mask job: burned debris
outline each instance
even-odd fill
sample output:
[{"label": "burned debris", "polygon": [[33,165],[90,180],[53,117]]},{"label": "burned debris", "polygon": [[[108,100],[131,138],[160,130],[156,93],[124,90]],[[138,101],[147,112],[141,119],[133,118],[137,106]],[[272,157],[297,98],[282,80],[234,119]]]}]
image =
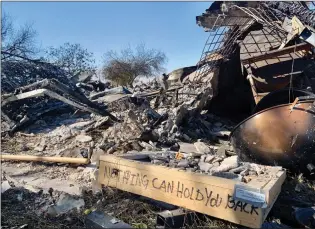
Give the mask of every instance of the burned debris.
[{"label": "burned debris", "polygon": [[[253,98],[252,105],[252,115],[236,126],[231,135],[231,141],[238,155],[248,161],[258,161],[262,163],[271,165],[275,163],[285,167],[305,172],[308,163],[314,162],[314,156],[312,152],[315,146],[314,141],[315,131],[312,124],[314,108],[314,72],[310,69],[314,69],[314,45],[312,41],[313,29],[308,25],[312,25],[313,12],[303,3],[298,2],[286,3],[261,2],[239,3],[228,2],[228,3],[212,5],[204,15],[197,17],[198,24],[211,31],[213,39],[218,39],[217,44],[210,42],[206,44],[213,53],[223,54],[226,58],[230,58],[233,52],[239,47],[239,60],[242,71],[242,77],[247,80],[247,88],[251,89]],[[215,68],[215,64],[210,64],[202,68],[202,73],[206,74]],[[303,12],[310,17],[300,17],[302,21],[297,17]],[[304,32],[308,34],[306,39],[302,36]],[[232,80],[235,74],[228,79]],[[238,47],[234,47],[237,42]],[[207,57],[206,53],[203,58]]]},{"label": "burned debris", "polygon": [[[112,187],[187,209],[249,227],[261,227],[281,192],[286,173],[314,175],[315,171],[315,118],[315,70],[314,13],[304,2],[228,2],[214,1],[204,14],[196,17],[196,23],[210,33],[199,61],[189,66],[166,73],[158,80],[128,88],[123,86],[113,87],[108,83],[92,80],[93,71],[71,77],[61,70],[48,63],[29,61],[4,64],[2,74],[2,126],[7,128],[2,133],[2,160],[39,161],[73,164],[82,164],[70,172],[58,171],[66,174],[63,180],[53,177],[53,181],[62,183],[67,179],[76,181],[99,193],[101,184],[105,185],[107,194],[114,199]],[[182,183],[183,197],[179,199],[172,187]],[[115,220],[110,225],[118,223],[107,211],[102,220]],[[95,208],[88,217],[94,225],[96,212]],[[47,185],[40,179],[35,184],[47,190]],[[108,205],[114,212],[120,200]],[[293,190],[307,190],[306,186],[298,185]],[[102,197],[102,203],[110,203]],[[58,204],[49,209],[58,209]],[[250,199],[246,194],[256,196]],[[80,199],[80,207],[85,205]],[[45,172],[46,177],[53,176]],[[163,181],[156,185],[156,180]]]}]

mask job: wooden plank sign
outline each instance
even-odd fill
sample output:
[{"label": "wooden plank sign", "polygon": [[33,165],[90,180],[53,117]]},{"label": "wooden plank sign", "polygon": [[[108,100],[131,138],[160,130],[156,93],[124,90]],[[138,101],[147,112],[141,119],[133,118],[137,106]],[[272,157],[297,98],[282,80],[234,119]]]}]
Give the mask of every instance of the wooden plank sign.
[{"label": "wooden plank sign", "polygon": [[[271,178],[267,181],[264,181],[264,187],[259,187],[260,193],[256,193],[252,191],[253,187],[248,185],[248,191],[246,184],[223,178],[202,174],[183,171],[179,171],[175,168],[164,167],[116,156],[108,155],[100,156],[100,165],[98,181],[103,185],[117,188],[125,191],[144,196],[188,209],[249,227],[256,228],[261,226],[281,190],[281,186],[285,178],[285,171],[279,171],[276,177]],[[250,204],[256,198],[258,200],[265,199],[265,207],[261,208]],[[249,198],[248,201],[234,199],[234,194],[241,195],[243,199]],[[239,193],[234,193],[239,184],[244,189]]]}]

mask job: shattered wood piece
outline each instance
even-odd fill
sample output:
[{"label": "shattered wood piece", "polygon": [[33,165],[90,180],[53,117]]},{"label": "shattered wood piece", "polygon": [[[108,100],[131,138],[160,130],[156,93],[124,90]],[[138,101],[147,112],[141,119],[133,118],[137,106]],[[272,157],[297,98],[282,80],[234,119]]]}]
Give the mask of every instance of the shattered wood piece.
[{"label": "shattered wood piece", "polygon": [[2,106],[10,102],[27,98],[30,98],[42,96],[46,95],[59,100],[73,106],[85,111],[103,116],[107,116],[111,117],[114,121],[117,121],[117,118],[112,115],[108,112],[104,110],[98,109],[95,104],[94,104],[90,101],[88,99],[82,100],[81,101],[76,99],[67,98],[53,91],[46,89],[37,89],[35,90],[11,96],[0,102]]},{"label": "shattered wood piece", "polygon": [[35,137],[35,134],[33,133],[28,134],[28,133],[19,132],[20,137],[21,136],[30,137]]},{"label": "shattered wood piece", "polygon": [[90,160],[86,158],[77,158],[59,157],[47,157],[39,156],[21,155],[8,155],[0,154],[1,160],[5,160],[22,161],[30,161],[47,162],[64,163],[83,164],[89,164],[90,162]]},{"label": "shattered wood piece", "polygon": [[295,45],[284,48],[280,50],[276,50],[268,51],[264,54],[247,58],[246,59],[242,59],[242,62],[244,65],[257,62],[263,60],[279,56],[286,54],[293,53],[294,51],[297,52],[303,50],[309,51],[311,48],[311,46],[307,43],[303,43],[301,44]]}]

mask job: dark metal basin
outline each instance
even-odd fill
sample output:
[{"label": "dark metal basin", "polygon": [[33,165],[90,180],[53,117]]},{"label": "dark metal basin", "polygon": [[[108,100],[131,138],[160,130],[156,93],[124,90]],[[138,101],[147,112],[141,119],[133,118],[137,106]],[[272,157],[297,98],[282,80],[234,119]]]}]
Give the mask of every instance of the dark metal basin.
[{"label": "dark metal basin", "polygon": [[235,127],[230,136],[231,142],[236,152],[242,160],[255,162],[260,164],[271,165],[279,165],[289,169],[303,171],[308,163],[315,162],[315,109],[313,105],[314,100],[299,102],[290,113],[290,104],[279,105],[261,111],[251,116]]}]

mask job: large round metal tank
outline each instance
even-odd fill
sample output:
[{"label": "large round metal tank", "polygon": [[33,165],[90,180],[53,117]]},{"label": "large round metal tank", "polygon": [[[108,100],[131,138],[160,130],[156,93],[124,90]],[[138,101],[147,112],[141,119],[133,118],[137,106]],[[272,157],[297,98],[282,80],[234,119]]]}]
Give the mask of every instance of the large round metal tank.
[{"label": "large round metal tank", "polygon": [[313,105],[314,100],[310,100],[297,103],[291,113],[291,104],[278,105],[261,111],[251,116],[236,126],[229,137],[236,152],[242,160],[255,162],[260,164],[271,165],[279,165],[291,169],[305,170],[307,164],[315,161],[315,109]]}]

